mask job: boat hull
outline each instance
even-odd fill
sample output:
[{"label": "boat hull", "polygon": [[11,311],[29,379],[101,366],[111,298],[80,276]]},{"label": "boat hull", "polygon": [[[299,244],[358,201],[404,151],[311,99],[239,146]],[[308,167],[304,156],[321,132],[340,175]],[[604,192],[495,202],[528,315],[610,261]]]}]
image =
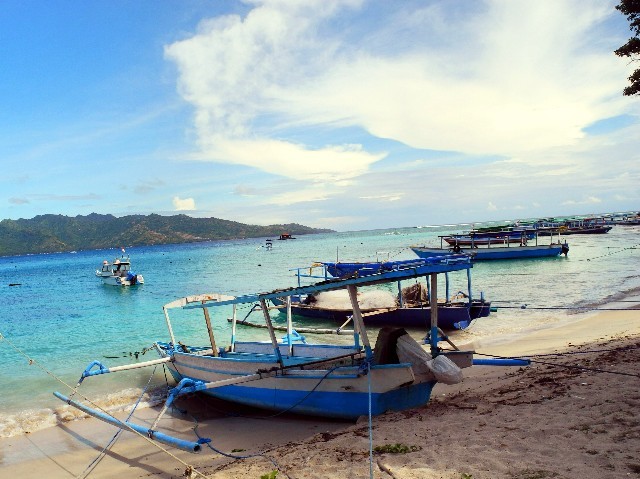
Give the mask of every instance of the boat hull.
[{"label": "boat hull", "polygon": [[144,280],[143,276],[138,274],[133,276],[132,278],[111,275],[107,276],[98,275],[104,284],[112,286],[132,286],[144,284]]},{"label": "boat hull", "polygon": [[[363,310],[363,319],[365,324],[369,326],[386,326],[420,328],[428,328],[431,320],[430,307],[407,307],[366,311],[368,310]],[[444,330],[457,330],[467,328],[474,319],[489,316],[491,303],[486,301],[474,300],[470,308],[465,303],[457,303],[438,306],[438,326]],[[320,308],[309,305],[297,303],[292,303],[291,311],[293,315],[314,319],[327,320],[342,324],[352,314],[351,310]],[[280,306],[285,303],[277,300],[271,300],[275,305]],[[282,309],[281,314],[287,314]]]},{"label": "boat hull", "polygon": [[[461,247],[460,253],[470,255],[473,261],[540,258],[557,256],[564,252],[566,245],[554,244],[553,245],[535,246],[521,246],[499,247],[475,248],[469,248]],[[421,258],[427,258],[450,255],[451,253],[450,249],[446,248],[411,247],[415,254]]]},{"label": "boat hull", "polygon": [[[240,384],[219,387],[202,391],[210,396],[247,406],[274,411],[284,411],[299,414],[345,419],[355,419],[369,414],[369,399],[371,399],[371,414],[378,415],[390,411],[398,411],[426,404],[429,400],[435,381],[417,381],[410,365],[405,363],[372,366],[369,374],[358,366],[340,366],[336,364],[323,365],[323,369],[293,369],[277,375]],[[216,357],[176,352],[169,368],[177,382],[185,378],[206,382],[213,382],[251,374],[258,370],[266,370],[279,365],[274,361],[257,360],[254,355],[246,355],[239,365],[237,357]]]},{"label": "boat hull", "polygon": [[[600,226],[596,227],[591,227],[575,228],[567,227],[569,228],[561,227],[558,230],[558,232],[563,235],[584,234],[605,234],[609,232],[612,228],[612,226]],[[547,231],[541,230],[538,234],[538,236],[550,236],[558,233]]]}]

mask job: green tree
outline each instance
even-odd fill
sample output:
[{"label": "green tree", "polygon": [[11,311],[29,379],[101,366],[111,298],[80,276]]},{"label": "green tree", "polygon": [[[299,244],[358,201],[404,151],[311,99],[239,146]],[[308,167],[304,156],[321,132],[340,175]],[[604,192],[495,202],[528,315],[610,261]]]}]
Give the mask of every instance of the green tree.
[{"label": "green tree", "polygon": [[[613,52],[618,56],[623,57],[628,57],[633,61],[638,61],[640,57],[640,0],[622,0],[615,8],[627,17],[630,24],[630,29],[635,35],[629,39],[627,43]],[[640,68],[635,70],[629,78],[631,85],[624,88],[623,93],[626,96],[630,96],[640,94]]]}]

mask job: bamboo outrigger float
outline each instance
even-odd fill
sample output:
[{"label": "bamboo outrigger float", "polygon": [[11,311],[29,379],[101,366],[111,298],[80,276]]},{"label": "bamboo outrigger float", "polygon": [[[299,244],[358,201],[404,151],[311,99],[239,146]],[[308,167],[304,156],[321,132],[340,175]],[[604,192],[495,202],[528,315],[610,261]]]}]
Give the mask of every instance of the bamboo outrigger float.
[{"label": "bamboo outrigger float", "polygon": [[[183,394],[200,391],[221,399],[269,410],[350,419],[420,406],[428,402],[433,387],[438,381],[451,384],[462,380],[461,368],[471,366],[473,361],[473,351],[443,350],[439,347],[440,336],[436,303],[438,274],[470,268],[469,259],[444,257],[425,265],[356,278],[327,280],[313,285],[237,297],[214,294],[190,296],[166,304],[163,308],[169,334],[169,342],[157,342],[154,346],[160,356],[158,360],[109,368],[96,361],[92,362],[82,374],[80,382],[89,377],[162,363],[166,364],[178,384],[170,392],[165,404],[151,427],[125,423],[56,393],[56,397],[87,413],[124,429],[133,429],[162,443],[196,453],[206,439],[187,441],[159,433],[155,428],[172,403]],[[361,287],[412,278],[429,277],[433,310],[427,348],[423,348],[402,329],[382,328],[373,348],[370,343],[357,299],[357,289]],[[353,342],[349,344],[311,344],[293,330],[290,311],[290,296],[333,290],[347,288],[353,309]],[[209,344],[194,346],[177,341],[169,314],[169,309],[203,310]],[[260,303],[270,341],[237,341],[237,305]],[[281,341],[277,339],[266,302],[275,297],[285,298],[288,311],[287,334]],[[226,313],[228,307],[233,309],[230,344],[219,348],[214,334],[210,309]]]}]

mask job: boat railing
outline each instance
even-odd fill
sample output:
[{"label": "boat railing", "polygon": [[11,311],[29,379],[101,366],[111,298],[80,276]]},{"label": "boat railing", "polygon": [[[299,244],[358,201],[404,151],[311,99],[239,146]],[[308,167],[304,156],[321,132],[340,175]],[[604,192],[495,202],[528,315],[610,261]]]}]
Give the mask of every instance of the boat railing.
[{"label": "boat railing", "polygon": [[537,227],[524,229],[516,231],[522,236],[509,236],[490,238],[483,238],[483,234],[471,232],[467,234],[457,234],[439,235],[440,241],[440,248],[445,249],[444,241],[449,244],[449,248],[462,247],[478,248],[480,246],[490,248],[491,246],[512,247],[511,243],[515,243],[513,247],[528,246],[532,245],[529,241],[531,240],[534,245],[538,246],[539,236],[550,236],[552,245],[555,237],[557,234],[558,244],[561,244],[561,236],[567,227],[559,226],[535,226]]},{"label": "boat railing", "polygon": [[314,263],[307,267],[301,267],[289,269],[289,271],[295,272],[296,277],[298,286],[302,286],[302,278],[306,278],[312,280],[322,280],[326,281],[332,278],[328,271],[327,267],[322,263]]},{"label": "boat railing", "polygon": [[[453,254],[444,256],[406,260],[373,262],[376,266],[367,266],[367,263],[363,263],[357,270],[358,276],[369,276],[381,272],[381,266],[383,266],[383,271],[401,271],[429,265],[458,265],[471,264],[471,257],[466,254]],[[302,286],[303,279],[328,281],[336,279],[329,271],[329,264],[341,264],[335,263],[314,262],[309,266],[288,269],[296,275],[298,287]],[[342,262],[349,264],[360,264],[356,262]]]}]

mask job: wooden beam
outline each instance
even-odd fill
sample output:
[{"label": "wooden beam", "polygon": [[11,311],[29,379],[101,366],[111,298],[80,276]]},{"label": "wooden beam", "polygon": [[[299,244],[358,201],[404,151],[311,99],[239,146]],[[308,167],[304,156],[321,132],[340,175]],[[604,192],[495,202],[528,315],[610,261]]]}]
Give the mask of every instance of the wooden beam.
[{"label": "wooden beam", "polygon": [[213,350],[212,355],[215,357],[219,356],[219,353],[216,344],[211,323],[209,312],[207,308],[203,308],[207,329],[211,345]]}]

